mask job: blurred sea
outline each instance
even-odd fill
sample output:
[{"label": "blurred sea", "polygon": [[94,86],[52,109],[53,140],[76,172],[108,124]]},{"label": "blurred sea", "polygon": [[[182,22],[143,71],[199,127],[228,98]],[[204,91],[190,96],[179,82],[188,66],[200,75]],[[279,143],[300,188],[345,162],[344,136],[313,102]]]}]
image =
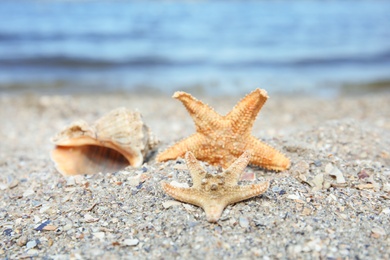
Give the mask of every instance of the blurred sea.
[{"label": "blurred sea", "polygon": [[18,90],[54,90],[71,92],[83,90],[104,91],[155,89],[170,93],[177,89],[197,88],[210,94],[235,94],[249,91],[257,87],[265,88],[271,92],[300,92],[327,93],[347,84],[356,85],[390,81],[390,1],[314,1],[297,0],[293,1],[124,1],[0,1],[0,92]]}]

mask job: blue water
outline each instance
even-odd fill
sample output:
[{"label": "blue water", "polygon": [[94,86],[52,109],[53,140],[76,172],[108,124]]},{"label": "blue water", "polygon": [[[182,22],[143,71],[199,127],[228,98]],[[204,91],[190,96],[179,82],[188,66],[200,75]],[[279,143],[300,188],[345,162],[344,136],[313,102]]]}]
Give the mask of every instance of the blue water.
[{"label": "blue water", "polygon": [[295,1],[195,1],[191,2],[175,1],[166,2],[154,1],[0,1],[0,85],[4,88],[11,83],[20,83],[26,88],[38,88],[40,82],[70,82],[66,88],[71,91],[87,85],[98,90],[111,90],[140,88],[144,86],[169,92],[190,87],[199,87],[212,94],[246,92],[256,87],[263,87],[270,91],[286,92],[304,90],[321,91],[349,83],[357,83],[390,79],[390,1]]}]

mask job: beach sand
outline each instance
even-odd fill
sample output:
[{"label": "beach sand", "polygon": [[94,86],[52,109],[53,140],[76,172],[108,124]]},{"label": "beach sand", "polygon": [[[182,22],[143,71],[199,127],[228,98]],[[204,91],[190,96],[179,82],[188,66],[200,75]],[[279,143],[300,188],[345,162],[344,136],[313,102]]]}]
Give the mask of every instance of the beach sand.
[{"label": "beach sand", "polygon": [[[17,259],[33,257],[51,259],[121,259],[132,258],[164,259],[181,258],[208,259],[222,258],[305,259],[390,259],[390,94],[383,94],[325,99],[307,96],[271,96],[259,114],[251,133],[286,154],[292,160],[292,168],[283,172],[267,171],[257,167],[247,167],[245,171],[256,173],[256,183],[266,180],[272,181],[269,190],[262,195],[227,207],[217,224],[208,223],[202,208],[178,202],[164,193],[160,185],[161,181],[176,181],[191,184],[191,179],[182,159],[161,163],[155,163],[156,154],[175,142],[195,132],[192,120],[181,103],[167,95],[123,94],[118,93],[69,96],[45,96],[34,94],[0,95],[1,142],[0,151],[0,258]],[[74,120],[81,119],[92,122],[112,109],[123,106],[141,112],[145,122],[161,142],[156,151],[147,158],[142,168],[131,168],[115,173],[101,173],[89,176],[64,177],[56,171],[49,155],[52,148],[50,138]],[[194,95],[222,114],[227,113],[241,97],[204,97]],[[44,230],[39,227],[42,223],[48,224]]]}]

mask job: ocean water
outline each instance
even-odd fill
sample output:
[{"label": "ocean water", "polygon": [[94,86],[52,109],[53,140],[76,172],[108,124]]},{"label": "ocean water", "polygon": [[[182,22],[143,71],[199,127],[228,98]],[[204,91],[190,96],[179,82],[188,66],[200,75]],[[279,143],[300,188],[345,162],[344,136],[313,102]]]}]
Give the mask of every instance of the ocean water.
[{"label": "ocean water", "polygon": [[67,1],[0,1],[0,91],[11,91],[15,89],[37,90],[57,87],[66,91],[90,90],[101,91],[129,90],[146,88],[169,92],[179,89],[197,88],[212,94],[232,94],[246,92],[256,87],[266,88],[269,92],[283,92],[308,91],[319,93],[330,91],[345,84],[368,83],[390,79],[390,1],[313,1],[298,0],[294,1]]}]

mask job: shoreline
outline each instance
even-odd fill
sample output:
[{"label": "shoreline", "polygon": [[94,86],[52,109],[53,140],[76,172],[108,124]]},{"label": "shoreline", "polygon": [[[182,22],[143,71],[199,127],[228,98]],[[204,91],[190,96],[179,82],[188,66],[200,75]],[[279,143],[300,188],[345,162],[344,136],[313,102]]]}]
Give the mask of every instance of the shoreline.
[{"label": "shoreline", "polygon": [[[28,94],[51,95],[85,95],[89,93],[106,94],[117,94],[154,95],[152,96],[168,95],[176,90],[175,89],[200,95],[216,97],[223,96],[232,97],[242,95],[249,91],[239,90],[232,91],[232,89],[239,89],[239,87],[230,86],[227,91],[223,92],[223,83],[202,83],[184,84],[172,83],[174,84],[165,90],[163,86],[159,86],[152,83],[127,84],[122,84],[116,85],[112,83],[104,83],[102,88],[102,82],[62,80],[54,80],[52,81],[45,81],[11,82],[7,83],[3,82],[0,83],[0,95],[24,95]],[[311,87],[303,87],[299,88],[295,87],[291,88],[287,87],[288,91],[282,91],[277,87],[273,88],[268,85],[268,92],[273,95],[282,96],[297,96],[301,95],[317,97],[336,97],[350,95],[361,95],[383,93],[390,93],[390,78],[379,79],[361,82],[348,82],[328,83],[324,82]],[[220,89],[222,94],[217,94]],[[260,86],[261,89],[267,86]]]},{"label": "shoreline", "polygon": [[[390,94],[355,95],[325,99],[311,96],[283,96],[272,94],[260,112],[254,125],[252,134],[284,153],[291,159],[292,165],[289,170],[277,173],[256,167],[247,167],[245,171],[255,173],[255,183],[270,179],[271,185],[267,192],[261,196],[228,206],[217,224],[207,223],[203,210],[198,207],[178,202],[164,193],[161,188],[161,181],[174,181],[191,184],[191,179],[182,159],[159,163],[154,162],[156,154],[177,141],[195,132],[193,122],[180,102],[170,97],[174,93],[158,95],[111,94],[43,95],[36,94],[0,95],[0,117],[3,123],[0,134],[4,141],[0,150],[0,186],[2,197],[0,204],[1,239],[0,258],[49,257],[61,259],[102,258],[188,258],[249,258],[257,257],[280,258],[390,258],[390,122]],[[157,149],[141,168],[130,168],[114,173],[72,177],[64,177],[56,171],[48,153],[54,147],[48,140],[70,122],[80,119],[92,122],[112,109],[123,106],[140,111],[145,122],[161,142]],[[222,114],[228,113],[242,96],[226,97],[212,97],[193,94]],[[36,227],[50,219],[51,229],[38,231]]]}]

